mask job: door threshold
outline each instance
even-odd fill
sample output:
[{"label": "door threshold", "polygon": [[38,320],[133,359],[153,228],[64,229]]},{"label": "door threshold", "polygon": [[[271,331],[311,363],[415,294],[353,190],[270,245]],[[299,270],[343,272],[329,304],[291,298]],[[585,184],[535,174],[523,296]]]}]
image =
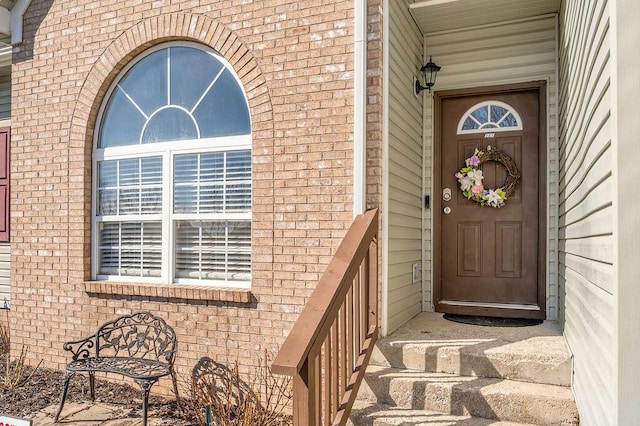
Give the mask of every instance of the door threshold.
[{"label": "door threshold", "polygon": [[456,306],[473,307],[486,308],[526,310],[531,311],[541,311],[540,306],[536,305],[528,304],[514,304],[504,303],[482,302],[453,301],[453,300],[443,300],[438,303],[443,305]]}]

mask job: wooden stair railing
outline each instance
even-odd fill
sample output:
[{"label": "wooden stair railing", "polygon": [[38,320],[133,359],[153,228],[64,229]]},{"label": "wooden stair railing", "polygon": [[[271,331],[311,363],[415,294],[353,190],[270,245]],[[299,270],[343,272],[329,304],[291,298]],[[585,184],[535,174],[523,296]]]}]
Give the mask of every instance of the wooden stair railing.
[{"label": "wooden stair railing", "polygon": [[279,352],[272,365],[272,373],[293,377],[293,426],[304,426],[345,425],[354,402],[379,333],[378,312],[379,283],[378,276],[378,210],[374,209],[356,217]]}]

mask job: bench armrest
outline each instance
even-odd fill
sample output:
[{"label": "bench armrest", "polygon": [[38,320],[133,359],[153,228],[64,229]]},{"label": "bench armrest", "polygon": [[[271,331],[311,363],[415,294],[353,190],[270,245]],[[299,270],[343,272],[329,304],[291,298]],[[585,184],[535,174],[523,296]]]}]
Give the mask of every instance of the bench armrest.
[{"label": "bench armrest", "polygon": [[64,343],[63,349],[72,353],[73,357],[73,361],[77,361],[79,359],[85,359],[91,357],[91,350],[95,345],[95,336],[92,336],[81,340],[69,342]]}]

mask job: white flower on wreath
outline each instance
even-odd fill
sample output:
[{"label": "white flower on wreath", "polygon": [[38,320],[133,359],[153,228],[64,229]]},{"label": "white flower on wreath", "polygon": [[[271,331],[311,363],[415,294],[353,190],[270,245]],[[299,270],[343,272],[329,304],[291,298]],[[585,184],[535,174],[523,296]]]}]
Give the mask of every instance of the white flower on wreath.
[{"label": "white flower on wreath", "polygon": [[468,172],[467,176],[472,180],[474,185],[477,185],[482,183],[483,178],[483,174],[482,170],[474,170],[470,172]]},{"label": "white flower on wreath", "polygon": [[461,190],[464,191],[470,190],[474,184],[474,182],[472,178],[468,176],[464,176],[459,179],[459,181]]},{"label": "white flower on wreath", "polygon": [[491,189],[488,192],[484,197],[489,205],[495,206],[499,205],[502,201],[502,197],[498,193]]}]

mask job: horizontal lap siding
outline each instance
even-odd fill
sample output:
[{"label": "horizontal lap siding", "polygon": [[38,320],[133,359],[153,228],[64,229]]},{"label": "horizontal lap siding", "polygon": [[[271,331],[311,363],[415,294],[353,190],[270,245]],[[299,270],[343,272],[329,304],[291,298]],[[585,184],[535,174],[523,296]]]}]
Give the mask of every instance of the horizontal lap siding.
[{"label": "horizontal lap siding", "polygon": [[560,96],[559,219],[560,315],[565,324],[565,332],[575,358],[574,388],[582,422],[586,424],[608,425],[615,423],[614,414],[615,394],[613,377],[614,353],[614,240],[613,231],[614,215],[612,210],[614,183],[612,178],[613,158],[611,143],[611,120],[609,11],[606,0],[576,1],[563,2],[560,20],[560,70],[561,92]]},{"label": "horizontal lap siding", "polygon": [[412,95],[412,77],[419,70],[422,56],[422,37],[408,12],[408,3],[404,0],[390,0],[389,44],[388,161],[388,276],[388,316],[387,331],[391,332],[421,311],[421,284],[412,282],[412,264],[421,262],[422,188],[422,104],[419,98]]},{"label": "horizontal lap siding", "polygon": [[[445,90],[542,80],[547,81],[547,94],[548,98],[547,113],[547,150],[547,201],[548,205],[547,228],[547,319],[555,319],[558,305],[557,291],[558,287],[557,242],[558,175],[557,104],[557,26],[555,17],[542,17],[530,20],[470,29],[430,34],[426,36],[426,51],[442,69],[437,77],[436,90]],[[432,162],[429,157],[425,162],[425,175],[431,176]],[[427,123],[432,123],[431,117],[432,109],[428,107],[427,116]],[[431,247],[430,232],[425,237],[425,245]],[[428,128],[427,135],[431,135],[432,131]],[[430,139],[427,144],[431,145]]]}]

